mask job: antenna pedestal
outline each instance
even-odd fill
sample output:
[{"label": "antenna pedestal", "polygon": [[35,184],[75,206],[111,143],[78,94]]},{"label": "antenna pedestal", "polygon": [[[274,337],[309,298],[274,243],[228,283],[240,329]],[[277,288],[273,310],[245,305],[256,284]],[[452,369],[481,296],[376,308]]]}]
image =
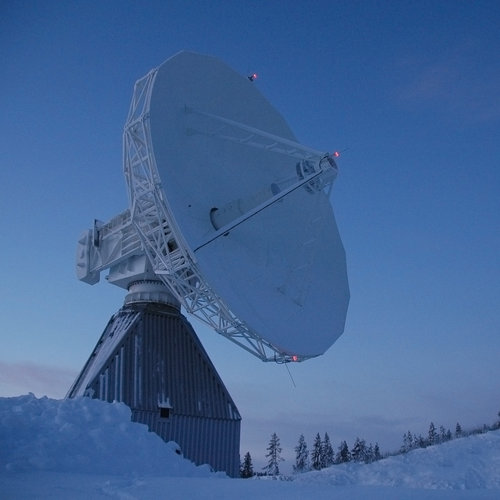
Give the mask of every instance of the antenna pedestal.
[{"label": "antenna pedestal", "polygon": [[[86,364],[65,397],[72,398],[86,396],[110,402],[117,401],[125,404],[130,408],[132,421],[146,425],[166,442],[175,441],[180,447],[184,456],[198,465],[209,464],[215,471],[225,471],[229,476],[239,477],[240,415],[237,408],[192,327],[180,311],[162,302],[169,297],[169,293],[155,283],[146,281],[133,283],[127,299],[137,301],[125,304],[110,320]],[[156,298],[155,302],[142,301],[145,297]]]},{"label": "antenna pedestal", "polygon": [[146,280],[133,281],[128,288],[129,293],[125,296],[124,304],[128,305],[136,303],[158,303],[167,305],[179,311],[180,311],[180,303],[163,283],[163,282],[156,280]]}]

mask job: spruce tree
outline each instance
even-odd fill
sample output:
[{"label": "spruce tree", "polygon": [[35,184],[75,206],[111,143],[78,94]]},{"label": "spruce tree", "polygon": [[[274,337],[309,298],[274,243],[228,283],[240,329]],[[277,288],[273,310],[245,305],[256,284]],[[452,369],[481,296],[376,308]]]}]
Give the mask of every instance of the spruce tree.
[{"label": "spruce tree", "polygon": [[402,454],[407,452],[407,444],[408,440],[407,438],[407,434],[406,432],[403,436],[403,443],[400,448],[400,453]]},{"label": "spruce tree", "polygon": [[410,431],[409,431],[403,435],[403,444],[400,450],[401,453],[406,453],[411,450],[414,446],[415,439]]},{"label": "spruce tree", "polygon": [[433,422],[431,422],[429,427],[428,436],[428,441],[429,445],[432,445],[436,443],[437,441],[437,435],[435,426]]},{"label": "spruce tree", "polygon": [[364,462],[366,458],[366,442],[358,437],[357,437],[353,448],[351,451],[351,455],[353,460],[357,462]]},{"label": "spruce tree", "polygon": [[422,435],[419,435],[418,438],[415,438],[414,443],[415,443],[415,447],[425,448],[427,444],[425,440]]},{"label": "spruce tree", "polygon": [[411,450],[414,446],[414,437],[410,431],[409,430],[407,435],[408,443],[408,450]]},{"label": "spruce tree", "polygon": [[462,428],[460,424],[460,423],[457,422],[455,432],[455,437],[457,437],[457,438],[462,436]]},{"label": "spruce tree", "polygon": [[345,463],[350,461],[351,459],[351,455],[348,448],[346,441],[342,441],[338,449],[338,452],[336,458],[336,463]]},{"label": "spruce tree", "polygon": [[334,463],[334,453],[328,433],[325,432],[324,439],[322,443],[321,452],[321,468],[326,468],[332,466]]},{"label": "spruce tree", "polygon": [[366,450],[365,461],[365,463],[372,463],[374,460],[374,451],[372,443],[370,443]]},{"label": "spruce tree", "polygon": [[381,459],[380,449],[378,443],[375,443],[375,447],[371,442],[367,448],[366,447],[365,463],[371,463]]},{"label": "spruce tree", "polygon": [[249,478],[254,476],[253,466],[251,456],[249,452],[247,452],[244,457],[244,459],[241,465],[240,470],[240,474],[241,478]]},{"label": "spruce tree", "polygon": [[311,464],[312,468],[316,470],[320,470],[322,466],[321,464],[322,454],[322,440],[318,432],[314,441],[312,450],[311,455]]},{"label": "spruce tree", "polygon": [[284,460],[281,456],[282,449],[280,445],[280,441],[276,433],[272,433],[270,441],[267,450],[266,458],[268,459],[268,464],[263,469],[266,474],[272,476],[276,476],[280,474],[279,467],[279,462]]},{"label": "spruce tree", "polygon": [[296,462],[293,468],[294,472],[299,473],[305,472],[305,471],[309,470],[309,453],[305,439],[301,433],[297,446],[295,447],[296,457]]},{"label": "spruce tree", "polygon": [[446,430],[444,426],[442,425],[440,425],[439,430],[438,442],[443,443],[446,441]]}]

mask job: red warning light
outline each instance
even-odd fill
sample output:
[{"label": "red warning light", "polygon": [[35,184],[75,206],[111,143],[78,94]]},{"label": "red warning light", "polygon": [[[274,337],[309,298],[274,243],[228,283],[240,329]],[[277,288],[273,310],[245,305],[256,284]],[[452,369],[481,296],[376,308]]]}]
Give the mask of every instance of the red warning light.
[{"label": "red warning light", "polygon": [[258,78],[258,77],[257,73],[254,73],[250,75],[249,74],[248,79],[251,81],[253,81]]},{"label": "red warning light", "polygon": [[298,360],[298,356],[297,355],[293,355],[292,357],[292,361],[295,362],[299,361]]},{"label": "red warning light", "polygon": [[340,152],[336,151],[333,153],[333,156],[337,158],[340,157]]}]

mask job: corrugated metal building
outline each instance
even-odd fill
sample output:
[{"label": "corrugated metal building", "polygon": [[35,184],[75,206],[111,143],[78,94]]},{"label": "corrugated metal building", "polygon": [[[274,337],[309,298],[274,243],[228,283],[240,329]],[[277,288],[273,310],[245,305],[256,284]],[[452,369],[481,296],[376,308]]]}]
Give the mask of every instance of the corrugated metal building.
[{"label": "corrugated metal building", "polygon": [[197,464],[209,463],[215,471],[224,471],[235,478],[239,473],[240,415],[233,401],[193,329],[177,306],[159,303],[143,302],[127,304],[112,317],[89,359],[68,393],[67,397],[88,396],[111,402],[116,401],[124,402],[132,409],[132,421],[143,423],[166,441],[175,441],[180,445],[183,455]]}]

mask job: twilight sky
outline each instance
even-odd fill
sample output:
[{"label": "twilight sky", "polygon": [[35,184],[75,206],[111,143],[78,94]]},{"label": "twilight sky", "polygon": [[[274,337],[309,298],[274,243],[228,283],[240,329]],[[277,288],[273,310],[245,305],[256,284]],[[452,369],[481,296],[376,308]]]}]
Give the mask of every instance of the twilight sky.
[{"label": "twilight sky", "polygon": [[301,432],[311,446],[315,432],[329,433],[335,448],[343,438],[352,443],[356,435],[380,444],[383,452],[398,447],[406,430],[425,434],[430,421],[451,428],[492,422],[500,408],[500,54],[500,4],[496,1],[311,1],[170,1],[4,2],[0,8],[0,89],[2,108],[0,115],[0,227],[3,270],[0,291],[0,397],[32,392],[61,399],[88,357],[110,316],[122,305],[125,292],[104,282],[92,287],[75,279],[74,262],[77,237],[95,218],[106,220],[128,207],[122,169],[122,131],[135,81],[182,48],[217,56],[242,74],[259,73],[256,85],[285,118],[300,142],[320,150],[346,150],[339,161],[340,173],[331,195],[347,256],[351,298],[345,333],[323,357],[289,367],[296,386],[283,365],[264,364],[194,320],[193,324],[243,416],[241,451],[249,450],[259,466],[272,431],[280,436],[285,456],[291,455]]}]

